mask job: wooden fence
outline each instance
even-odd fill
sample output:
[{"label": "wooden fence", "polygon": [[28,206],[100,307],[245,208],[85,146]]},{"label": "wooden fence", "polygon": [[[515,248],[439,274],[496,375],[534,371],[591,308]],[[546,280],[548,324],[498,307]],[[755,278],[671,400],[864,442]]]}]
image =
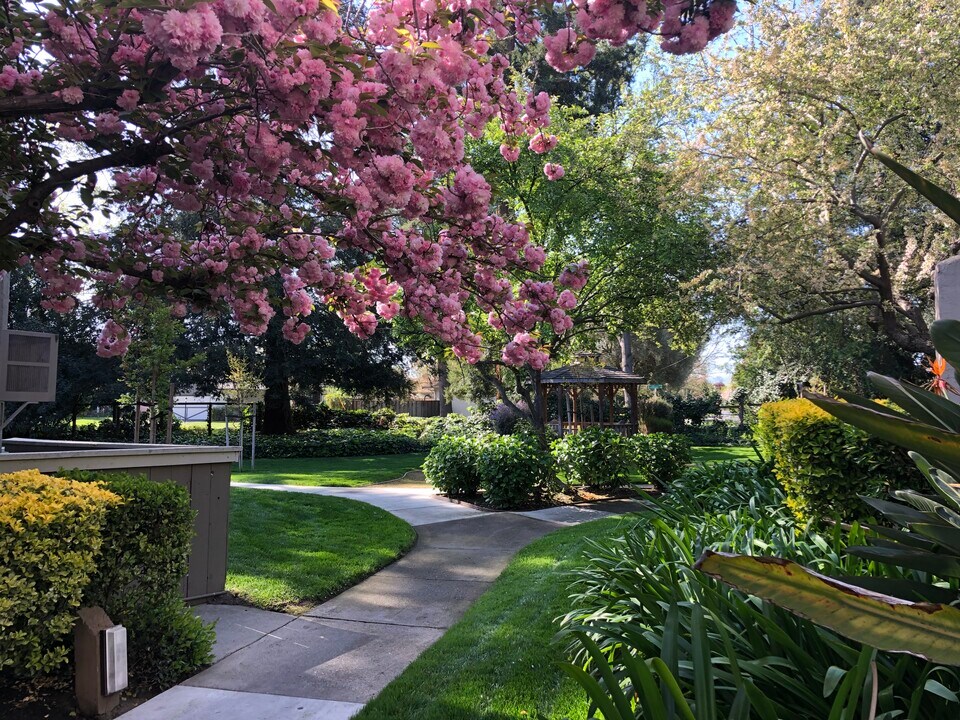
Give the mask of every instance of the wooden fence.
[{"label": "wooden fence", "polygon": [[192,509],[196,512],[188,572],[182,583],[184,598],[193,600],[223,592],[225,587],[229,508],[230,472],[238,452],[235,448],[61,441],[10,438],[3,441],[4,453],[0,454],[0,474],[29,468],[51,473],[63,468],[108,471],[144,475],[153,481],[173,481],[189,490]]}]

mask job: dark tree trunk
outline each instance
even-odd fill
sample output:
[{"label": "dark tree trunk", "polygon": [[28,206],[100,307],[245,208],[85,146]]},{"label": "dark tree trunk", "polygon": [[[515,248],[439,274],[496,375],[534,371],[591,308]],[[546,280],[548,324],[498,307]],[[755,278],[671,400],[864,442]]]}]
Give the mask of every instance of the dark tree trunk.
[{"label": "dark tree trunk", "polygon": [[[629,373],[634,373],[633,337],[631,331],[623,331],[620,336],[621,362],[621,371]],[[632,419],[637,417],[639,412],[637,405],[637,401],[634,393],[624,390],[626,405],[629,415]]]},{"label": "dark tree trunk", "polygon": [[262,419],[262,432],[266,435],[291,434],[295,431],[291,409],[290,386],[290,377],[285,345],[280,328],[282,321],[275,323],[280,314],[271,321],[265,340],[264,409]]},{"label": "dark tree trunk", "polygon": [[438,360],[437,377],[438,381],[437,390],[437,399],[440,403],[440,415],[445,417],[452,412],[452,402],[447,400],[447,392],[449,385],[447,362],[443,359]]}]

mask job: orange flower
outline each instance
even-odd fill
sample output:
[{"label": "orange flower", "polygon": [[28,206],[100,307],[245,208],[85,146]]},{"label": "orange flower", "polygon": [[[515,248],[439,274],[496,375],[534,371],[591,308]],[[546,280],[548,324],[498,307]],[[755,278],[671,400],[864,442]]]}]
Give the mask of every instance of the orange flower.
[{"label": "orange flower", "polygon": [[935,358],[927,358],[928,366],[927,370],[933,377],[924,387],[930,391],[935,393],[943,397],[947,397],[949,392],[955,394],[960,394],[958,390],[948,382],[944,376],[948,368],[948,364],[944,358],[938,354]]}]

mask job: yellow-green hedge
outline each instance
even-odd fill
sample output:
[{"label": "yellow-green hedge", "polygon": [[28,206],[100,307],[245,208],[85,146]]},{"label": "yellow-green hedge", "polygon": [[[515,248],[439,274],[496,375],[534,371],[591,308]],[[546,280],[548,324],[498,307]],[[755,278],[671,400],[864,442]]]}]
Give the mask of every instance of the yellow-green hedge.
[{"label": "yellow-green hedge", "polygon": [[858,496],[884,497],[892,488],[924,488],[923,478],[904,450],[875,438],[837,419],[804,399],[790,399],[763,405],[759,410],[754,436],[764,457],[772,463],[775,475],[785,490],[788,505],[801,520],[831,518],[851,519],[862,516],[867,509]]},{"label": "yellow-green hedge", "polygon": [[97,484],[50,477],[33,470],[0,475],[0,669],[12,668],[19,672],[33,673],[50,671],[68,657],[69,637],[84,590],[95,567],[101,544],[101,527],[109,507],[122,502],[120,497]]}]

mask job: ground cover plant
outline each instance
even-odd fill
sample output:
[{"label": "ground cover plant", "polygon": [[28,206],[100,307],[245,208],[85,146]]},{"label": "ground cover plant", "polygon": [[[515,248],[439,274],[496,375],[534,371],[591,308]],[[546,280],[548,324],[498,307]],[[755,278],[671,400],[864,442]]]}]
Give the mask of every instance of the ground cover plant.
[{"label": "ground cover plant", "polygon": [[580,681],[608,720],[668,717],[708,718],[747,717],[787,719],[869,717],[871,667],[877,670],[878,718],[955,718],[960,684],[954,671],[910,656],[879,653],[724,585],[691,568],[703,549],[751,554],[778,554],[837,577],[867,575],[899,582],[918,579],[919,574],[846,553],[846,548],[864,543],[868,533],[858,525],[821,532],[797,522],[775,482],[754,464],[721,463],[694,469],[657,503],[657,509],[622,537],[590,547],[585,565],[576,572],[574,608],[564,620],[575,662],[567,670]]},{"label": "ground cover plant", "polygon": [[231,476],[231,482],[247,483],[345,487],[360,487],[399,478],[408,472],[419,469],[426,455],[422,453],[378,455],[354,457],[269,459],[257,458],[255,470],[234,470]]},{"label": "ground cover plant", "polygon": [[613,517],[553,532],[522,549],[493,585],[441,639],[427,650],[357,715],[357,720],[463,720],[519,718],[542,720],[549,718],[584,718],[587,708],[587,700],[578,686],[561,672],[555,661],[561,656],[553,640],[557,629],[555,618],[567,611],[567,574],[581,562],[581,555],[592,540],[620,535],[632,521]]},{"label": "ground cover plant", "polygon": [[348,499],[262,490],[231,488],[231,505],[227,589],[246,601],[263,608],[293,612],[302,612],[356,583],[397,558],[413,544],[416,533],[408,523],[374,506]]}]

